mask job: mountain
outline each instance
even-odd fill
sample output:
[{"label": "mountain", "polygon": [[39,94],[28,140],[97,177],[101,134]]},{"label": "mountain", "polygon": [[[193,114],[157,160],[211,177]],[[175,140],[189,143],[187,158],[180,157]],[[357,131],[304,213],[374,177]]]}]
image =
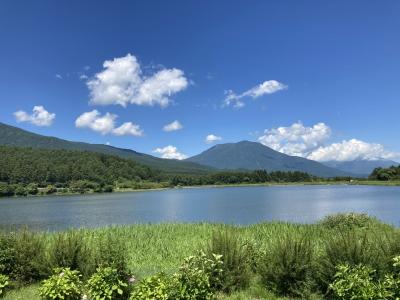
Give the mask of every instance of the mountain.
[{"label": "mountain", "polygon": [[74,142],[61,139],[54,137],[50,137],[37,134],[12,126],[0,122],[0,145],[20,147],[27,147],[47,149],[60,149],[86,151],[90,151],[117,156],[123,158],[132,159],[139,163],[158,169],[167,173],[177,173],[200,174],[204,174],[212,171],[212,168],[200,165],[192,162],[175,160],[158,158],[150,155],[141,153],[128,149],[118,148],[102,144],[93,144],[81,142]]},{"label": "mountain", "polygon": [[374,169],[379,167],[386,168],[393,166],[398,166],[399,163],[389,160],[356,160],[352,161],[331,161],[323,162],[324,165],[341,170],[347,172],[358,174],[365,176],[370,175]]},{"label": "mountain", "polygon": [[347,176],[355,176],[353,174],[326,166],[318,162],[299,157],[287,155],[274,150],[257,142],[243,141],[236,143],[229,143],[216,145],[198,155],[186,159],[186,161],[193,162],[213,167],[219,169],[244,169],[248,170],[265,169],[268,171],[300,171],[322,177]]}]

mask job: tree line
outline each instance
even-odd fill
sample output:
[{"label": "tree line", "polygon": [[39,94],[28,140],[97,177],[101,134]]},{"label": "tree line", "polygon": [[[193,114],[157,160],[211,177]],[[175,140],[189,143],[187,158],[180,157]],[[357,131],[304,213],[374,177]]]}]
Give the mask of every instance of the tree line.
[{"label": "tree line", "polygon": [[400,180],[400,165],[398,166],[392,166],[388,168],[375,168],[371,174],[370,173],[369,179],[374,180],[387,181]]},{"label": "tree line", "polygon": [[228,171],[214,172],[204,175],[186,174],[167,174],[153,168],[138,163],[132,160],[95,152],[67,150],[57,150],[0,146],[0,196],[27,195],[63,193],[110,192],[116,189],[142,189],[181,186],[231,184],[279,182],[307,182],[319,180],[318,178],[307,173],[295,171],[289,172],[259,170],[253,171]]}]

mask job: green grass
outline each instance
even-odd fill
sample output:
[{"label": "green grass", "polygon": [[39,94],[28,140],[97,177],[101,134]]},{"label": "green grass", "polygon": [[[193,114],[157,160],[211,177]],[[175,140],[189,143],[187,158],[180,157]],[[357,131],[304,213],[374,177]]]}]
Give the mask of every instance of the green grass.
[{"label": "green grass", "polygon": [[[289,236],[294,239],[306,235],[310,238],[317,254],[321,254],[325,243],[341,233],[342,228],[335,228],[337,222],[330,220],[328,225],[321,223],[304,225],[280,222],[261,223],[247,226],[231,226],[219,224],[202,223],[194,224],[146,224],[126,226],[108,227],[97,229],[84,229],[74,230],[92,246],[100,239],[109,234],[127,243],[126,257],[128,262],[128,268],[138,279],[163,271],[170,273],[177,271],[185,257],[195,254],[197,250],[205,248],[209,242],[214,231],[219,231],[228,226],[236,233],[244,243],[249,243],[257,251],[262,251],[270,249],[284,236]],[[276,297],[266,290],[262,285],[255,274],[249,288],[243,291],[239,291],[229,295],[221,294],[217,295],[217,299],[224,300],[257,299],[289,299]],[[385,234],[398,234],[398,229],[371,219],[371,222],[363,222],[360,226],[356,224],[356,230],[371,236],[372,242],[378,245],[385,245],[385,241],[378,244],[377,239]],[[38,285],[34,284],[10,291],[4,299],[39,299],[37,293]],[[38,233],[44,238],[47,245],[52,243],[54,235],[66,233]],[[346,226],[353,226],[349,221],[347,221]],[[310,299],[322,299],[316,296]]]}]

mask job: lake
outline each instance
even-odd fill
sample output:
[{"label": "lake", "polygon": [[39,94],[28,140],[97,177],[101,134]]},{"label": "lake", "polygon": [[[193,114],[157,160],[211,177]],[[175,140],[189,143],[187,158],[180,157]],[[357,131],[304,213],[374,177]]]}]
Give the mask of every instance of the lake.
[{"label": "lake", "polygon": [[371,214],[386,222],[400,226],[400,187],[328,185],[305,186],[268,186],[201,188],[174,189],[155,191],[63,196],[53,196],[22,198],[8,198],[0,199],[0,225],[11,226],[27,225],[30,229],[41,230],[62,230],[71,227],[96,227],[114,224],[155,223],[164,222],[213,222],[233,224],[247,224],[275,220],[305,223],[314,222],[329,214],[352,211]]}]

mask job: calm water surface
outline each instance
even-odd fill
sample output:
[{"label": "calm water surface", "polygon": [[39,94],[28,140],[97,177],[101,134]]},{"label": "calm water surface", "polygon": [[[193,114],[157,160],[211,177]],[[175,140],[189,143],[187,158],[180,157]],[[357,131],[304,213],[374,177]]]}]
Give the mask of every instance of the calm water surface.
[{"label": "calm water surface", "polygon": [[285,186],[263,187],[237,187],[176,189],[156,191],[69,196],[56,196],[29,198],[8,198],[0,200],[0,226],[15,226],[26,225],[33,229],[48,230],[61,230],[70,227],[95,227],[113,224],[154,223],[165,222],[199,222],[203,221],[236,224],[249,224],[265,221],[276,220],[307,223],[316,221],[328,214],[353,211],[367,213],[375,216],[386,222],[400,226],[400,187],[358,186],[343,186]]}]

